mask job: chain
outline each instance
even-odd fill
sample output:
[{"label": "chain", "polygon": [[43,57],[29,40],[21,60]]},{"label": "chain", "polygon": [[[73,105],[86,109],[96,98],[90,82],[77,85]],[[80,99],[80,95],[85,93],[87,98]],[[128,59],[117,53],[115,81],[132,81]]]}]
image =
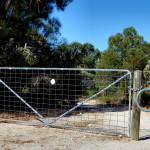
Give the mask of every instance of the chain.
[{"label": "chain", "polygon": [[134,89],[129,86],[128,88],[130,88],[128,89],[134,92],[141,91],[143,88],[143,86],[142,86],[139,88]]}]

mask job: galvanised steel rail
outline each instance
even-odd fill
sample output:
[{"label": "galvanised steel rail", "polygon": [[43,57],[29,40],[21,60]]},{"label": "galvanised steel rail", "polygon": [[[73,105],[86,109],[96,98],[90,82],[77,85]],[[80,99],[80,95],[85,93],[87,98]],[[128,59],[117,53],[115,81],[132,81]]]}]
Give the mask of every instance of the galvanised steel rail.
[{"label": "galvanised steel rail", "polygon": [[146,88],[141,90],[140,90],[137,95],[136,98],[136,104],[139,109],[146,112],[150,112],[150,110],[149,109],[145,109],[140,106],[139,101],[139,96],[145,91],[150,91],[150,88]]}]

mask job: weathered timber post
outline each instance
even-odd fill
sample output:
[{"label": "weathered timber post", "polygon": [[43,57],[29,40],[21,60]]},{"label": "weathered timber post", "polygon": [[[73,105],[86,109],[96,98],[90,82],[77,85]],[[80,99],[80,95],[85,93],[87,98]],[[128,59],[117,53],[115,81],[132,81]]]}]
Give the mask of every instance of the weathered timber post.
[{"label": "weathered timber post", "polygon": [[[131,132],[131,138],[134,140],[138,141],[139,139],[140,122],[140,109],[137,107],[136,102],[136,97],[139,91],[138,89],[140,89],[142,84],[142,71],[138,70],[137,69],[134,73],[133,90],[134,88],[133,93],[132,108],[132,117]],[[140,100],[139,101],[140,103]]]}]

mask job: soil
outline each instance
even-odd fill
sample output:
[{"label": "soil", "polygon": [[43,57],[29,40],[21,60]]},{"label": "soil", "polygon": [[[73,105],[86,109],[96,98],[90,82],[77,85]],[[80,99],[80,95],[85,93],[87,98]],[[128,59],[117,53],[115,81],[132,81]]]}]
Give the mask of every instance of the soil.
[{"label": "soil", "polygon": [[100,132],[89,132],[77,130],[66,129],[54,128],[46,126],[32,125],[33,126],[23,124],[13,123],[5,123],[4,121],[0,121],[0,150],[92,150],[90,149],[97,150],[134,150],[132,149],[141,150],[149,150],[150,148],[150,117],[150,113],[142,112],[141,115],[141,125],[140,140],[138,141],[134,141],[127,137],[122,135],[113,135],[107,134]]}]

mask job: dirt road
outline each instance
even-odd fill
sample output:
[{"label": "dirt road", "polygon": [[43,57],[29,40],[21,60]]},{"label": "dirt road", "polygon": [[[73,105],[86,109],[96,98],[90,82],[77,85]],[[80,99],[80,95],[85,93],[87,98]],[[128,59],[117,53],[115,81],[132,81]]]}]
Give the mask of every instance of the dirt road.
[{"label": "dirt road", "polygon": [[52,128],[44,126],[31,126],[15,124],[8,123],[4,123],[0,122],[0,150],[92,150],[90,149],[97,150],[134,150],[132,149],[141,150],[149,150],[150,148],[150,138],[148,137],[141,140],[137,142],[136,141],[132,141],[130,138],[119,135],[108,135],[100,133],[89,133],[77,130],[76,131],[64,129]]},{"label": "dirt road", "polygon": [[121,135],[110,135],[98,132],[99,133],[92,133],[83,131],[67,129],[53,128],[46,126],[32,126],[20,124],[12,123],[5,123],[1,121],[0,122],[0,150],[92,150],[134,150],[132,149],[141,150],[150,150],[150,113],[142,112],[141,113],[141,129],[140,136],[141,140],[137,142],[138,141],[134,141],[127,137],[125,137]]}]

